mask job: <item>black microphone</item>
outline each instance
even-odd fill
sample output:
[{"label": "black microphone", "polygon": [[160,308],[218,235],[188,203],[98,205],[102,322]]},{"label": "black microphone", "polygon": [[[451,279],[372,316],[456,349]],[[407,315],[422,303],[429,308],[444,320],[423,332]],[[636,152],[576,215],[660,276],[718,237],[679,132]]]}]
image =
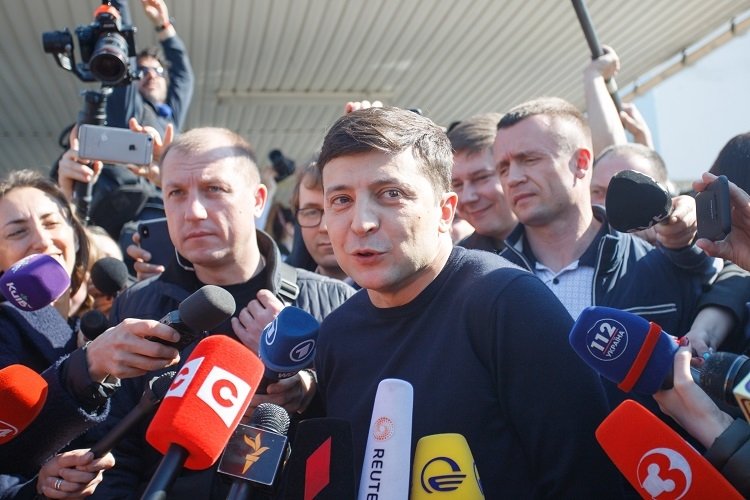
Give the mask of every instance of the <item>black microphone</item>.
[{"label": "black microphone", "polygon": [[715,352],[708,357],[700,368],[700,386],[712,399],[737,407],[738,402],[734,395],[734,389],[750,371],[750,358],[744,355],[727,352]]},{"label": "black microphone", "polygon": [[148,339],[182,350],[196,340],[205,337],[206,333],[226,320],[234,313],[236,306],[235,301],[231,294],[223,288],[212,285],[205,285],[181,302],[177,310],[168,313],[159,321],[175,329],[180,335],[180,339],[175,343],[165,341],[157,337],[148,337]]},{"label": "black microphone", "polygon": [[619,232],[633,232],[647,229],[669,217],[672,212],[672,202],[670,194],[650,176],[631,170],[624,170],[613,176],[608,186],[605,202],[606,213],[610,225]]},{"label": "black microphone", "polygon": [[334,500],[350,498],[356,498],[357,494],[354,466],[354,456],[352,432],[350,423],[344,419],[326,418],[313,418],[299,422],[294,439],[294,447],[285,466],[282,497],[286,500]]},{"label": "black microphone", "polygon": [[94,309],[86,312],[81,316],[80,321],[79,328],[84,337],[85,337],[89,340],[93,340],[106,331],[110,326],[107,316],[99,310]]},{"label": "black microphone", "polygon": [[251,426],[239,424],[232,435],[222,456],[217,471],[235,477],[226,500],[239,500],[249,498],[253,491],[271,493],[275,491],[281,467],[288,450],[287,437],[290,421],[287,411],[280,406],[270,403],[262,403],[257,407],[252,416]]},{"label": "black microphone", "polygon": [[124,262],[116,258],[110,257],[105,257],[100,259],[92,266],[91,273],[91,280],[95,287],[104,294],[111,297],[115,297],[122,291],[127,288],[129,280],[128,269]]},{"label": "black microphone", "polygon": [[93,453],[95,458],[99,458],[103,456],[113,449],[126,433],[130,431],[135,425],[147,416],[153,413],[167,392],[177,371],[168,371],[152,378],[148,383],[139,401],[133,409],[121,420],[101,439],[89,450]]}]

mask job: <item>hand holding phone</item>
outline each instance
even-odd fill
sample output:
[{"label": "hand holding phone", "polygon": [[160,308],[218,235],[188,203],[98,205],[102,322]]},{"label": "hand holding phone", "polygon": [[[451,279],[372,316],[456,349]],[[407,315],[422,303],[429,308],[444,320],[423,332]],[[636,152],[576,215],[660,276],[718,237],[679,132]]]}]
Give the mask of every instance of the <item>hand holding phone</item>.
[{"label": "hand holding phone", "polygon": [[127,129],[83,124],[79,128],[78,134],[79,146],[78,156],[81,158],[123,164],[149,165],[152,161],[153,153],[153,137],[147,133],[135,132]]},{"label": "hand holding phone", "polygon": [[702,238],[717,241],[723,240],[731,232],[731,210],[728,181],[727,177],[722,175],[708,185],[704,191],[697,193],[696,197],[697,225],[697,238]]},{"label": "hand holding phone", "polygon": [[166,266],[173,258],[175,254],[175,250],[169,235],[166,218],[157,218],[139,222],[137,230],[140,238],[140,247],[152,254],[148,264],[151,264]]}]

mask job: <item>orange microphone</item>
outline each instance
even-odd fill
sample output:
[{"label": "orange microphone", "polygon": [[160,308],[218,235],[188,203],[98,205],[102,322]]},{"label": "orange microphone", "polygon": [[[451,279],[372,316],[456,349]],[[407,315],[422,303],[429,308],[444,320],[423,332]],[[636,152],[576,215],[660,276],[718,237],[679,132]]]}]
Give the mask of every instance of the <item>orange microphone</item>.
[{"label": "orange microphone", "polygon": [[24,365],[14,364],[0,370],[0,446],[12,440],[26,428],[38,415],[45,403],[48,389],[48,384],[39,374]]},{"label": "orange microphone", "polygon": [[200,341],[184,365],[180,368],[147,430],[145,439],[164,456],[142,498],[163,498],[183,466],[192,470],[202,470],[212,466],[218,459],[256,391],[264,371],[264,367],[260,359],[245,346],[225,335],[213,335]]},{"label": "orange microphone", "polygon": [[703,499],[707,498],[738,499],[744,498],[709,462],[667,425],[634,400],[625,400],[600,425],[596,431],[596,438],[614,464],[642,497],[662,500],[675,499]]}]

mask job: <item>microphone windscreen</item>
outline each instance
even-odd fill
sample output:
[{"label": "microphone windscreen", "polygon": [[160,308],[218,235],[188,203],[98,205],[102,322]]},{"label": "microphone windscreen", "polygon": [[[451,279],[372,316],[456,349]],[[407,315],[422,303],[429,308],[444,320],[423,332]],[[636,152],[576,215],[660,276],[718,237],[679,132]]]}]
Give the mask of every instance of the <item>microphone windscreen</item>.
[{"label": "microphone windscreen", "polygon": [[375,493],[384,498],[407,498],[410,486],[409,480],[411,457],[411,442],[413,403],[413,387],[409,382],[399,379],[384,379],[379,383],[375,398],[360,481],[358,496],[358,500],[369,500]]},{"label": "microphone windscreen", "polygon": [[741,409],[744,415],[746,421],[750,422],[750,374],[749,374],[736,385],[733,391],[735,397],[738,405]]},{"label": "microphone windscreen", "polygon": [[266,326],[261,335],[261,340],[259,348],[259,355],[267,369],[266,377],[278,380],[284,375],[296,372],[310,365],[314,356],[319,324],[315,318],[304,310],[292,306],[288,306],[283,308],[273,321]]},{"label": "microphone windscreen", "polygon": [[301,421],[297,427],[291,454],[285,468],[285,476],[283,498],[287,500],[336,500],[356,497],[352,431],[350,423],[344,419],[324,418],[314,418]]},{"label": "microphone windscreen", "polygon": [[643,498],[701,499],[706,498],[743,498],[720,473],[702,456],[666,424],[635,401],[626,400],[613,411],[600,425],[595,433],[597,440],[614,464]]},{"label": "microphone windscreen", "polygon": [[263,366],[255,354],[238,342],[224,335],[213,335],[199,342],[184,365],[180,368],[147,430],[146,439],[158,451],[165,455],[171,443],[179,445],[189,452],[185,467],[194,470],[206,469],[216,461],[248,406],[262,376]]},{"label": "microphone windscreen", "polygon": [[28,426],[37,416],[43,407],[47,397],[48,385],[42,376],[24,365],[14,364],[0,370],[0,445],[12,440]]},{"label": "microphone windscreen", "polygon": [[672,203],[669,193],[649,176],[633,170],[624,170],[614,175],[608,184],[605,204],[608,221],[613,228],[621,232],[631,232],[646,229],[666,218],[671,213]]},{"label": "microphone windscreen", "polygon": [[735,401],[733,390],[735,386],[741,380],[750,372],[750,358],[743,355],[727,352],[714,352],[705,360],[700,369],[699,385],[712,399],[734,405]]},{"label": "microphone windscreen", "polygon": [[91,273],[91,280],[95,287],[104,294],[110,296],[115,296],[127,287],[129,277],[126,264],[122,261],[113,257],[105,257],[100,259],[92,266]]},{"label": "microphone windscreen", "polygon": [[181,320],[193,330],[197,332],[210,330],[223,322],[235,312],[236,305],[234,299],[230,293],[221,287],[213,285],[205,285],[180,303],[178,309]]},{"label": "microphone windscreen", "polygon": [[22,259],[11,266],[0,278],[0,292],[7,300],[18,308],[27,311],[35,311],[49,305],[60,297],[70,286],[70,276],[62,265],[54,257],[44,254],[33,254]]},{"label": "microphone windscreen", "polygon": [[106,315],[97,309],[93,309],[83,314],[80,319],[80,323],[79,327],[83,335],[89,340],[93,340],[106,331],[110,327],[108,319]]},{"label": "microphone windscreen", "polygon": [[441,499],[450,500],[483,500],[484,496],[478,472],[468,443],[463,435],[459,434],[446,433],[421,437],[417,444],[415,452],[412,474],[411,500],[427,500],[433,498],[433,493],[438,493]]},{"label": "microphone windscreen", "polygon": [[659,326],[631,313],[607,307],[593,306],[584,309],[574,324],[570,333],[569,342],[578,355],[592,368],[604,377],[613,382],[623,391],[650,395],[661,389],[666,380],[671,382],[672,367],[678,346],[675,338],[663,332]]}]

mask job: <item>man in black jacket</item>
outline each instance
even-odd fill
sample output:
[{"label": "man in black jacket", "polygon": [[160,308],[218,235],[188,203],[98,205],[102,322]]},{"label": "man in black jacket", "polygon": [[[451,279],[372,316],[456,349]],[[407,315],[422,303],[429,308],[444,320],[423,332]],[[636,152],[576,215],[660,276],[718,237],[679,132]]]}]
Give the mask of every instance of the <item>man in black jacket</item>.
[{"label": "man in black jacket", "polygon": [[[342,282],[290,267],[281,262],[278,249],[269,236],[255,228],[255,221],[267,200],[267,189],[261,182],[253,150],[242,138],[229,130],[216,128],[198,128],[180,135],[163,154],[161,174],[170,237],[176,249],[175,258],[163,274],[138,283],[118,297],[111,312],[111,320],[117,322],[129,317],[158,319],[176,308],[182,300],[205,284],[220,285],[232,294],[237,304],[237,310],[232,318],[212,331],[232,336],[257,353],[260,331],[287,303],[304,309],[320,320],[354,293],[353,289]],[[102,498],[118,497],[144,489],[162,457],[143,441],[148,421],[135,430],[113,451],[117,466],[109,472],[96,494]],[[292,412],[302,410],[308,399],[304,390],[313,384],[313,375],[306,370],[268,387],[268,395],[255,397],[252,406],[264,402],[277,403]],[[226,498],[227,484],[215,480],[215,471],[210,469],[201,473],[183,473],[170,491],[176,498]],[[126,381],[113,399],[111,415],[99,435],[130,411],[142,394],[147,377]]]}]

